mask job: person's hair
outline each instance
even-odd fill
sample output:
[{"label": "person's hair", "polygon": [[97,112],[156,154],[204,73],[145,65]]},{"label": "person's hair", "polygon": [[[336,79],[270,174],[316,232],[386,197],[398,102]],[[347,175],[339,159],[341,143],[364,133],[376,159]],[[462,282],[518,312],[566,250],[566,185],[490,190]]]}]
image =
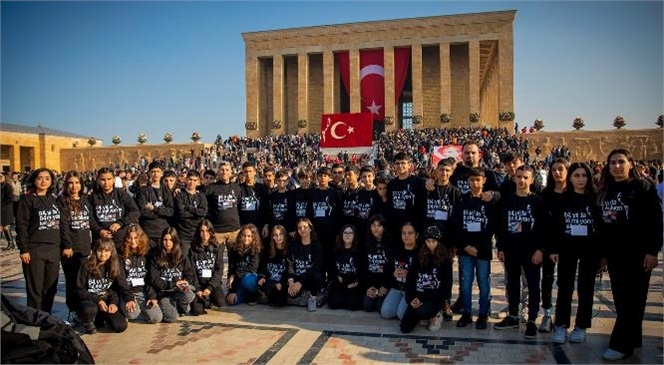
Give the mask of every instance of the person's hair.
[{"label": "person's hair", "polygon": [[523,161],[523,157],[519,154],[515,152],[511,151],[504,153],[500,158],[501,163],[505,164],[510,163],[515,160],[518,160]]},{"label": "person's hair", "polygon": [[[146,256],[149,250],[149,239],[147,235],[143,229],[137,223],[133,223],[129,225],[123,240],[122,253],[122,257],[126,259],[133,255],[143,256],[142,257]],[[129,242],[131,233],[136,233],[138,238],[138,247],[135,249],[132,248]]]},{"label": "person's hair", "polygon": [[382,184],[387,185],[388,185],[389,181],[387,178],[383,177],[380,177],[374,180],[374,185]]},{"label": "person's hair", "polygon": [[195,170],[189,170],[186,175],[187,178],[191,177],[195,177],[200,179],[201,176],[199,172]]},{"label": "person's hair", "polygon": [[[63,189],[62,195],[66,198],[66,212],[64,212],[66,216],[71,217],[71,213],[78,214],[81,210],[80,206],[73,197],[69,191],[68,186]],[[83,181],[78,171],[72,170],[67,173],[64,180],[66,186],[68,185],[69,179],[74,178],[78,179],[82,189],[84,186]],[[80,190],[79,197],[83,194],[83,190]]]},{"label": "person's hair", "polygon": [[530,172],[533,178],[534,178],[535,171],[533,167],[529,165],[520,165],[516,170],[516,172],[521,171],[526,172]]},{"label": "person's hair", "polygon": [[282,251],[285,256],[287,252],[288,242],[288,233],[285,227],[281,225],[275,225],[272,229],[270,233],[270,240],[268,252],[268,257],[271,259],[276,256],[277,249],[276,244],[272,236],[276,231],[281,231],[282,235],[284,238],[283,246],[284,246]]},{"label": "person's hair", "polygon": [[108,167],[103,167],[97,170],[97,178],[98,178],[103,174],[111,173],[114,177],[115,175],[114,171],[112,168]]},{"label": "person's hair", "polygon": [[472,140],[466,140],[462,145],[462,150],[464,150],[466,146],[473,145],[477,146],[479,150],[479,145],[476,141]]},{"label": "person's hair", "polygon": [[[545,189],[553,191],[555,188],[555,183],[553,175],[553,166],[556,164],[560,164],[564,166],[567,171],[569,176],[570,168],[570,163],[567,159],[563,158],[556,158],[552,163],[547,174],[546,185]],[[569,179],[565,179],[568,180],[564,183],[568,184]],[[591,177],[592,175],[593,174],[589,175]]]},{"label": "person's hair", "polygon": [[427,266],[431,264],[438,266],[447,261],[449,257],[449,253],[447,248],[440,240],[436,240],[438,244],[433,252],[430,251],[426,244],[426,238],[421,248],[418,257],[419,261],[422,266]]},{"label": "person's hair", "polygon": [[210,169],[208,169],[204,171],[203,176],[209,176],[216,177],[217,175],[217,174],[214,170]]},{"label": "person's hair", "polygon": [[284,177],[288,177],[288,173],[285,169],[281,169],[276,172],[275,177],[277,179]]},{"label": "person's hair", "polygon": [[275,174],[275,168],[272,166],[267,166],[263,168],[263,175],[264,177],[266,173],[270,172],[274,174]]},{"label": "person's hair", "polygon": [[611,175],[610,170],[610,161],[613,156],[617,154],[623,154],[628,160],[631,163],[632,167],[629,171],[628,176],[629,179],[634,179],[640,177],[635,167],[636,164],[632,154],[628,149],[619,148],[611,151],[607,157],[606,162],[601,173],[599,184],[599,188],[597,196],[598,200],[601,204],[606,196],[608,190],[615,182],[615,178]]},{"label": "person's hair", "polygon": [[358,175],[359,177],[360,171],[357,166],[353,165],[346,167],[344,171],[347,173],[348,172],[353,172],[357,175]]},{"label": "person's hair", "polygon": [[256,255],[261,252],[262,244],[261,238],[257,228],[254,224],[245,224],[239,230],[235,240],[230,243],[229,247],[229,251],[234,251],[241,255],[244,253],[245,249],[244,245],[242,241],[242,235],[245,230],[250,230],[252,237],[252,241],[250,245],[250,255]]},{"label": "person's hair", "polygon": [[152,170],[156,168],[158,168],[162,170],[164,169],[162,164],[160,161],[156,160],[152,162],[148,165],[148,171]]},{"label": "person's hair", "polygon": [[345,224],[341,229],[338,234],[336,238],[336,243],[335,247],[336,251],[341,251],[345,250],[343,237],[343,233],[346,229],[350,228],[353,232],[353,240],[351,246],[349,250],[353,252],[357,250],[358,244],[358,238],[357,231],[354,225],[350,224]]},{"label": "person's hair", "polygon": [[[101,266],[105,266],[106,272],[109,279],[114,280],[120,273],[120,266],[114,242],[111,238],[101,238],[94,241],[92,248],[92,252],[86,264],[89,273],[91,277],[98,279],[102,279]],[[104,251],[108,250],[111,254],[108,260],[102,264],[97,257],[97,252]]]},{"label": "person's hair", "polygon": [[[181,250],[181,246],[179,236],[176,229],[173,227],[167,227],[162,233],[161,238],[157,245],[155,252],[155,260],[157,264],[161,269],[177,267],[183,256]],[[173,243],[173,247],[170,253],[167,253],[163,245],[163,240],[166,235],[170,235]]]},{"label": "person's hair", "polygon": [[28,191],[32,193],[36,193],[35,182],[40,173],[44,172],[48,172],[51,178],[51,184],[48,188],[46,194],[49,195],[54,193],[56,185],[57,185],[55,173],[50,169],[43,167],[37,169],[31,173],[28,179]]},{"label": "person's hair", "polygon": [[331,168],[332,169],[340,168],[344,169],[344,165],[340,163],[334,163]]},{"label": "person's hair", "polygon": [[241,170],[242,168],[243,170],[248,167],[252,167],[252,168],[256,169],[255,164],[253,162],[249,161],[245,161],[241,166]]},{"label": "person's hair", "polygon": [[475,168],[470,168],[468,172],[468,178],[473,177],[486,177],[486,173],[484,168],[482,167],[473,167]]},{"label": "person's hair", "polygon": [[177,178],[175,171],[171,170],[167,170],[163,172],[162,181],[164,178],[171,177]]},{"label": "person's hair", "polygon": [[400,161],[398,160],[405,161],[412,161],[411,157],[408,153],[401,151],[403,152],[398,152],[394,157],[394,161]]},{"label": "person's hair", "polygon": [[[297,222],[296,226],[300,224],[299,223],[303,222],[307,224],[309,226],[310,230],[310,238],[311,242],[313,242],[317,241],[317,236],[315,231],[314,226],[310,219],[306,218],[300,218]],[[295,231],[295,239],[301,242],[301,237],[297,228]]]},{"label": "person's hair", "polygon": [[360,175],[361,175],[365,172],[369,172],[373,174],[374,172],[373,168],[370,166],[363,166],[360,170]]},{"label": "person's hair", "polygon": [[590,195],[594,196],[595,192],[593,180],[592,175],[592,171],[590,167],[587,163],[580,162],[576,162],[569,165],[568,172],[566,180],[566,185],[567,187],[565,191],[574,192],[574,191],[571,179],[573,171],[582,168],[585,172],[587,176],[587,180],[586,185],[584,188],[584,194]]},{"label": "person's hair", "polygon": [[202,227],[206,227],[210,233],[210,237],[207,243],[218,246],[218,242],[214,233],[214,227],[211,221],[207,219],[203,219],[198,223],[195,234],[193,238],[191,246],[199,249],[203,247],[203,243],[200,234]]},{"label": "person's hair", "polygon": [[444,166],[448,166],[454,168],[456,167],[456,160],[452,158],[444,158],[446,159],[442,159],[438,162],[437,167]]}]

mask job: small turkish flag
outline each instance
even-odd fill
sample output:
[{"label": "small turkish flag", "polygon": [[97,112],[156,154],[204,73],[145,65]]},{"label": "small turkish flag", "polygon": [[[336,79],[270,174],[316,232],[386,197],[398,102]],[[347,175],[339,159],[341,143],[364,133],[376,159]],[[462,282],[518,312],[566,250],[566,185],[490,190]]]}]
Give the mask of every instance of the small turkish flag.
[{"label": "small turkish flag", "polygon": [[321,148],[333,148],[368,147],[372,147],[373,121],[372,113],[365,113],[323,114],[321,122]]}]

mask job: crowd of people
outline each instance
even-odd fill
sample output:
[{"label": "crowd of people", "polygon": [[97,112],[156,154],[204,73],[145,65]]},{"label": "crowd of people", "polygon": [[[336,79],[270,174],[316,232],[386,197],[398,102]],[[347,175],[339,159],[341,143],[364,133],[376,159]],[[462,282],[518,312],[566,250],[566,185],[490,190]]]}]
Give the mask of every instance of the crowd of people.
[{"label": "crowd of people", "polygon": [[[662,210],[652,177],[657,175],[661,192],[661,166],[638,165],[628,150],[616,149],[602,162],[569,161],[561,148],[549,161],[528,161],[528,141],[501,129],[459,129],[391,132],[380,135],[374,156],[321,156],[316,135],[267,137],[257,140],[235,137],[219,143],[192,166],[191,161],[151,161],[144,170],[107,168],[86,172],[70,171],[60,178],[48,168],[38,168],[22,180],[17,172],[2,178],[2,229],[10,248],[18,248],[26,282],[28,306],[51,312],[61,266],[66,278],[66,305],[88,334],[104,326],[117,333],[127,329],[127,319],[152,323],[177,321],[181,315],[204,315],[210,308],[260,302],[275,306],[297,304],[312,312],[325,303],[331,308],[377,312],[385,319],[398,319],[403,333],[410,332],[423,320],[432,331],[458,313],[456,326],[487,329],[491,303],[490,261],[496,256],[505,266],[507,315],[492,326],[498,331],[519,328],[521,308],[527,308],[525,338],[535,339],[538,332],[553,332],[554,343],[585,342],[587,329],[591,327],[595,274],[605,266],[609,270],[617,318],[604,359],[620,360],[641,346],[642,326],[649,280],[662,244]],[[444,159],[431,168],[428,153],[436,145],[463,144],[463,160]],[[474,279],[479,287],[478,315],[473,317],[472,288]],[[458,257],[459,293],[452,293],[454,256]],[[571,304],[575,283],[579,297],[574,327],[571,322]],[[556,303],[552,299],[554,272],[558,277]],[[545,311],[538,328],[536,322],[541,307]],[[629,239],[633,232],[640,232],[640,240]],[[9,230],[15,226],[16,242]]]}]

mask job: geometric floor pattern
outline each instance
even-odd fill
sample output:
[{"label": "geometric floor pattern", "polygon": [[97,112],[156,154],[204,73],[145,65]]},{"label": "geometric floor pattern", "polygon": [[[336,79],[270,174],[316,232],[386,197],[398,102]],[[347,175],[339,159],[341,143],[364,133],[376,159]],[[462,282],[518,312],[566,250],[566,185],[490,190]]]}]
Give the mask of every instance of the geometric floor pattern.
[{"label": "geometric floor pattern", "polygon": [[531,364],[535,363],[550,364],[570,364],[569,360],[561,348],[546,341],[476,339],[413,335],[401,335],[324,331],[299,362],[303,364],[335,364],[352,365],[370,362],[385,363],[448,364],[506,364]]}]

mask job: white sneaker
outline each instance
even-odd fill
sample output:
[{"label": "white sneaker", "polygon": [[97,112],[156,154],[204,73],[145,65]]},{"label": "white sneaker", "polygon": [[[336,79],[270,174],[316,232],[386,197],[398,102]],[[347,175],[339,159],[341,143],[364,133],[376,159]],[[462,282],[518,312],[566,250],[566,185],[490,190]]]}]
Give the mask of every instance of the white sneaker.
[{"label": "white sneaker", "polygon": [[567,340],[567,330],[565,327],[561,326],[555,326],[553,335],[552,336],[552,341],[557,344],[564,344]]},{"label": "white sneaker", "polygon": [[575,327],[569,336],[569,342],[572,343],[581,343],[585,341],[586,339],[586,329],[577,327]]},{"label": "white sneaker", "polygon": [[438,312],[435,317],[433,317],[430,321],[428,328],[429,331],[436,331],[440,330],[442,321],[442,316],[441,312]]},{"label": "white sneaker", "polygon": [[603,359],[611,361],[615,361],[620,360],[626,357],[626,354],[609,348],[602,354]]},{"label": "white sneaker", "polygon": [[317,300],[316,296],[309,295],[309,297],[307,301],[307,309],[309,312],[313,312],[317,310]]}]

